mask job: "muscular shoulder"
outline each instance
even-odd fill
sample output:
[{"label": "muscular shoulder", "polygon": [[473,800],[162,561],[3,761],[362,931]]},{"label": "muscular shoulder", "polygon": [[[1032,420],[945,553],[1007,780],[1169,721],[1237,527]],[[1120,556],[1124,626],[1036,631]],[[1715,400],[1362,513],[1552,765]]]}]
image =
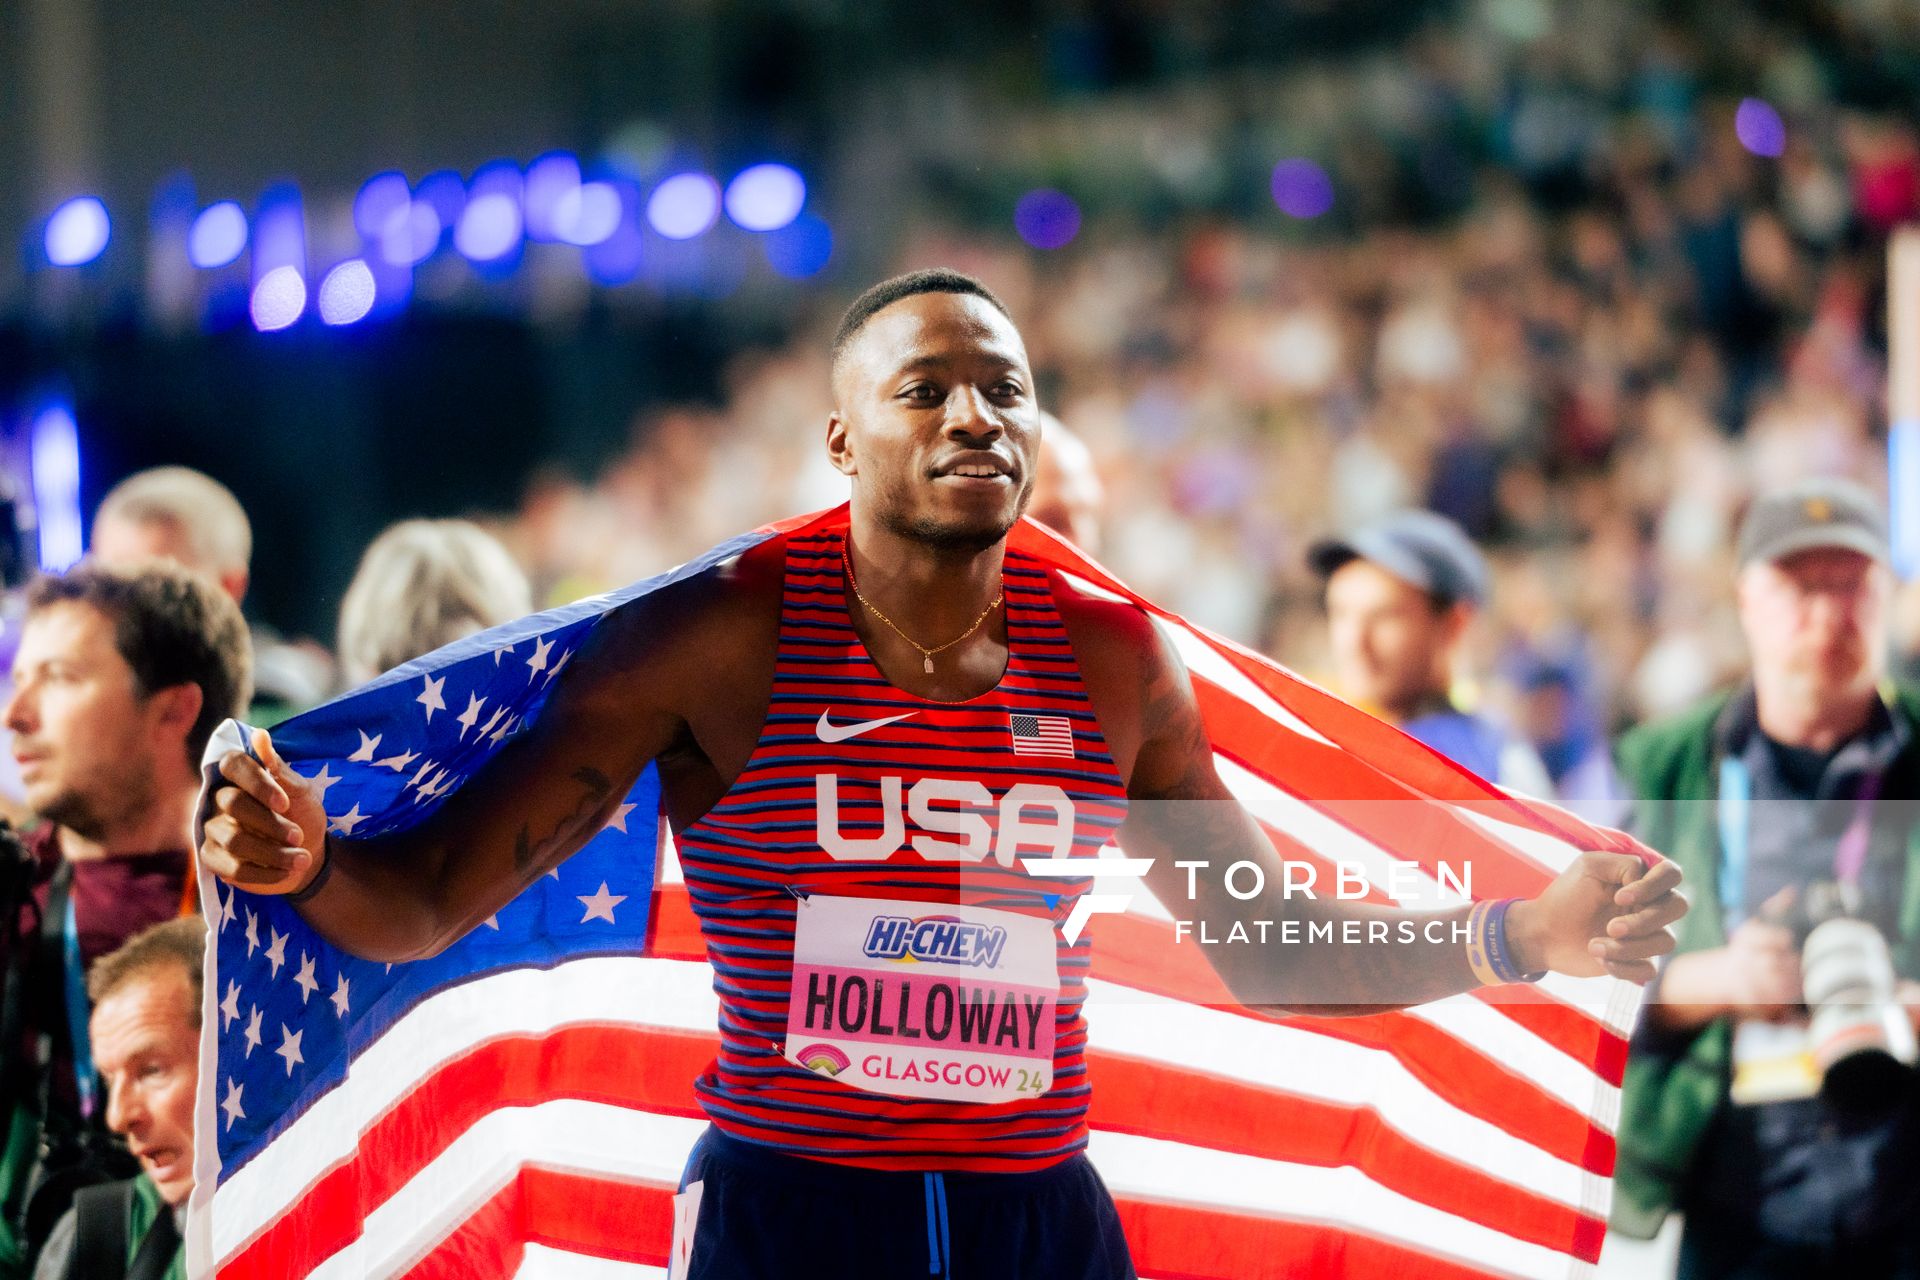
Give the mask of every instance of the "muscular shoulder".
[{"label": "muscular shoulder", "polygon": [[684,714],[718,689],[751,680],[760,667],[770,667],[777,639],[782,579],[781,542],[775,539],[730,562],[662,588],[618,611],[597,629],[592,651],[577,664],[583,683],[591,683],[615,694],[647,693]]},{"label": "muscular shoulder", "polygon": [[1141,749],[1165,732],[1171,702],[1190,701],[1191,694],[1185,671],[1170,641],[1146,612],[1128,602],[1091,594],[1057,573],[1051,575],[1054,599],[1073,646],[1082,679],[1122,776],[1132,781]]}]

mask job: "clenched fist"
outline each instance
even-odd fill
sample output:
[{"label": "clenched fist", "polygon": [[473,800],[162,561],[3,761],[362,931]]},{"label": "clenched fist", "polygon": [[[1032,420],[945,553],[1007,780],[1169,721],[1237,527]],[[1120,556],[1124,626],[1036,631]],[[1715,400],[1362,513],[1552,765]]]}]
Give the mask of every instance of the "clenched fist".
[{"label": "clenched fist", "polygon": [[277,755],[267,731],[254,729],[252,743],[259,760],[235,749],[221,758],[219,770],[228,783],[215,790],[213,801],[217,813],[205,822],[199,854],[202,864],[223,880],[254,893],[274,895],[295,893],[308,885],[319,872],[325,855],[326,816],[310,783],[295,772]]},{"label": "clenched fist", "polygon": [[1522,970],[1548,970],[1581,977],[1606,974],[1644,984],[1655,975],[1654,958],[1673,951],[1676,940],[1670,926],[1685,914],[1688,904],[1678,891],[1682,875],[1677,865],[1666,860],[1649,867],[1637,857],[1589,850],[1582,854],[1536,898],[1514,904],[1508,916],[1508,938]]}]

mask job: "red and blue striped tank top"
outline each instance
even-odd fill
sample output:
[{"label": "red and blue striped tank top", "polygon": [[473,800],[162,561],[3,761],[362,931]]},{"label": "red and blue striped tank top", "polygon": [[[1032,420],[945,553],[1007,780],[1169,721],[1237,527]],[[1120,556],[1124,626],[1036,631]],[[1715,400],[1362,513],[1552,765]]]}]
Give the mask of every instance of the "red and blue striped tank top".
[{"label": "red and blue striped tank top", "polygon": [[997,687],[964,703],[929,702],[889,685],[854,632],[844,597],[844,527],[792,537],[788,542],[777,662],[768,717],[750,761],[720,803],[676,838],[692,905],[699,918],[720,1001],[718,1057],[695,1086],[710,1121],[733,1137],[813,1158],[880,1169],[1010,1171],[1042,1169],[1087,1145],[1084,1002],[1090,939],[1068,945],[1058,928],[1090,880],[1030,875],[1025,859],[1096,858],[1126,814],[1125,787],[1103,739],[1042,566],[1011,550],[1004,563],[1008,665]]}]

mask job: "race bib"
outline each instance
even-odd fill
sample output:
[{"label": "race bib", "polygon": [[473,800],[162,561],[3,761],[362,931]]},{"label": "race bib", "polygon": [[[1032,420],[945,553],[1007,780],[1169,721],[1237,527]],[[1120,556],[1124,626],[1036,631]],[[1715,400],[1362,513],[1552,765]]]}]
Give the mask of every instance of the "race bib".
[{"label": "race bib", "polygon": [[784,1057],[802,1067],[867,1092],[965,1102],[992,1103],[1042,1095],[1051,1087],[1059,984],[1052,921],[999,910],[952,904],[814,895],[797,906],[793,978]]}]

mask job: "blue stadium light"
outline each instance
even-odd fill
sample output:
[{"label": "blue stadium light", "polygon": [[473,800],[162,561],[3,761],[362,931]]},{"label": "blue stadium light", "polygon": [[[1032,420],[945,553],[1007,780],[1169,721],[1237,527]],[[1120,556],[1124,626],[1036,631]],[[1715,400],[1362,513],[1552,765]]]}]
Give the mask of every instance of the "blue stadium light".
[{"label": "blue stadium light", "polygon": [[613,287],[628,283],[637,276],[643,264],[646,242],[640,222],[641,197],[639,186],[630,179],[617,178],[602,185],[612,188],[620,206],[612,232],[597,244],[582,247],[582,265],[589,279],[602,286]]},{"label": "blue stadium light", "polygon": [[255,285],[250,301],[250,314],[255,327],[263,332],[282,330],[294,324],[304,312],[307,299],[306,283],[300,269],[287,264],[270,270]]},{"label": "blue stadium light", "polygon": [[619,190],[610,182],[587,182],[561,198],[554,209],[554,222],[557,238],[567,243],[582,247],[590,247],[605,242],[619,228],[623,212],[623,204]]},{"label": "blue stadium light", "polygon": [[736,225],[751,231],[772,231],[788,225],[800,212],[806,199],[806,185],[801,175],[794,169],[778,163],[764,163],[744,169],[732,179],[725,190],[724,203],[727,214]]},{"label": "blue stadium light", "polygon": [[188,232],[188,257],[194,266],[204,269],[214,269],[228,265],[237,259],[246,247],[249,231],[246,215],[239,204],[233,201],[221,201],[207,207],[196,216]]},{"label": "blue stadium light", "polygon": [[412,200],[389,214],[379,233],[380,256],[389,266],[410,267],[429,258],[438,247],[443,229],[442,221],[434,205],[422,200]]},{"label": "blue stadium light", "polygon": [[467,189],[466,204],[453,226],[454,248],[477,267],[502,262],[519,251],[525,227],[523,206],[524,183],[520,168],[511,160],[498,160],[483,166],[476,171]]},{"label": "blue stadium light", "polygon": [[81,196],[67,201],[58,207],[48,219],[45,228],[45,248],[48,260],[55,266],[78,266],[91,262],[104,251],[111,234],[110,221],[104,204],[97,197]]},{"label": "blue stadium light", "polygon": [[71,407],[63,402],[44,405],[32,419],[29,442],[40,568],[47,573],[62,573],[79,560],[82,553],[82,528],[80,502],[80,455],[77,424]]},{"label": "blue stadium light", "polygon": [[374,175],[365,183],[355,197],[353,212],[355,226],[365,241],[374,242],[380,239],[391,218],[411,201],[412,195],[404,175],[394,170]]},{"label": "blue stadium light", "polygon": [[1280,161],[1273,170],[1271,181],[1271,194],[1281,211],[1291,217],[1304,220],[1318,217],[1332,209],[1335,196],[1331,180],[1320,165],[1305,157],[1292,157]]},{"label": "blue stadium light", "polygon": [[669,239],[684,240],[699,236],[710,228],[718,218],[720,209],[720,188],[710,176],[697,172],[683,172],[665,179],[653,191],[646,205],[647,222],[661,235]]},{"label": "blue stadium light", "polygon": [[1081,222],[1081,212],[1076,202],[1060,191],[1044,188],[1029,192],[1021,197],[1013,211],[1016,231],[1025,242],[1034,247],[1045,250],[1059,249],[1070,243],[1077,236]]},{"label": "blue stadium light", "polygon": [[425,176],[415,188],[414,199],[432,208],[442,229],[454,228],[467,200],[467,185],[457,172],[450,170],[441,170]]},{"label": "blue stadium light", "polygon": [[467,203],[454,229],[454,245],[461,255],[476,263],[491,262],[503,257],[518,246],[522,235],[522,218],[519,204],[508,194],[493,192],[474,197]]},{"label": "blue stadium light", "polygon": [[790,279],[805,279],[819,274],[829,263],[833,250],[833,236],[827,223],[814,215],[802,214],[784,227],[769,233],[762,240],[762,247],[769,264],[777,274]]},{"label": "blue stadium light", "polygon": [[527,168],[524,183],[525,223],[527,238],[536,241],[566,240],[562,230],[561,218],[570,200],[576,205],[581,184],[581,171],[577,156],[557,150],[538,157]]},{"label": "blue stadium light", "polygon": [[366,317],[373,307],[376,294],[375,278],[367,263],[358,259],[350,259],[335,266],[322,280],[318,294],[317,306],[320,317],[325,324],[332,326],[350,325]]}]

